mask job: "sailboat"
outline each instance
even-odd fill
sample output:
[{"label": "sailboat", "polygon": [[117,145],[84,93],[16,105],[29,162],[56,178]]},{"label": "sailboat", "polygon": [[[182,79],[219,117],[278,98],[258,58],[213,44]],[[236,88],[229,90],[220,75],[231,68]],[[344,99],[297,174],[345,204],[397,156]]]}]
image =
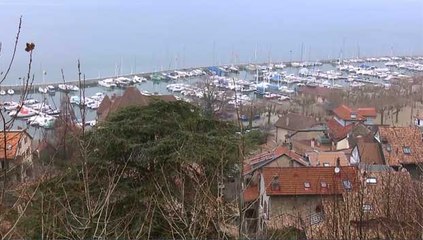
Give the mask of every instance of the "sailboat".
[{"label": "sailboat", "polygon": [[[38,89],[39,92],[44,94],[48,93],[48,89],[47,87],[41,87],[41,85]],[[43,81],[43,85],[45,86],[45,79],[46,71],[43,71],[42,76]]]}]

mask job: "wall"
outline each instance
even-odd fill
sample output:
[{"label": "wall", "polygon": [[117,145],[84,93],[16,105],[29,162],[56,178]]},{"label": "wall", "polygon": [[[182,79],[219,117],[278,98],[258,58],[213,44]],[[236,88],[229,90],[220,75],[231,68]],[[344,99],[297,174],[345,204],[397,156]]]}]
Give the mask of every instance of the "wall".
[{"label": "wall", "polygon": [[300,167],[303,165],[301,165],[297,162],[288,157],[289,156],[284,155],[282,156],[268,164],[266,167]]},{"label": "wall", "polygon": [[357,145],[356,148],[355,146],[351,154],[350,160],[350,164],[356,164],[360,163],[360,158],[359,153]]},{"label": "wall", "polygon": [[292,226],[299,227],[299,217],[303,220],[307,219],[310,215],[316,213],[316,207],[321,205],[322,196],[317,195],[304,195],[300,196],[270,196],[270,217],[267,225],[271,228],[282,228],[286,226]]},{"label": "wall", "polygon": [[339,117],[334,116],[334,118],[340,125],[345,126],[346,126],[346,122],[344,120],[337,118]]},{"label": "wall", "polygon": [[19,181],[21,181],[28,177],[33,164],[32,159],[32,141],[30,137],[26,134],[24,134],[19,143],[20,147],[19,148],[18,147],[17,156],[23,157],[20,159],[22,159],[20,163],[20,175],[18,178]]},{"label": "wall", "polygon": [[340,150],[349,149],[349,143],[347,138],[345,138],[341,140],[336,143],[336,150]]},{"label": "wall", "polygon": [[309,131],[305,132],[298,132],[290,138],[293,140],[299,141],[302,140],[307,140],[316,139],[316,146],[317,144],[317,139],[318,137],[323,135],[323,131]]},{"label": "wall", "polygon": [[279,143],[284,143],[286,139],[286,137],[284,137],[288,134],[288,130],[280,128],[276,128],[276,142]]}]

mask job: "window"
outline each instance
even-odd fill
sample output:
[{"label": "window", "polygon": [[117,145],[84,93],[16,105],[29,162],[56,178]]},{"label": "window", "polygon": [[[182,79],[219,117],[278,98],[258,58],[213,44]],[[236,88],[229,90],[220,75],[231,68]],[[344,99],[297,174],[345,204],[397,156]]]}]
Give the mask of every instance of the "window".
[{"label": "window", "polygon": [[274,176],[271,184],[271,190],[274,191],[280,191],[280,189],[279,176]]},{"label": "window", "polygon": [[376,184],[377,182],[377,181],[376,177],[370,177],[366,178],[366,183],[369,184]]},{"label": "window", "polygon": [[373,210],[373,208],[371,204],[366,203],[366,204],[363,205],[363,211],[365,212],[369,212]]},{"label": "window", "polygon": [[320,184],[321,188],[327,188],[328,186],[326,182],[325,181],[321,181]]},{"label": "window", "polygon": [[304,186],[306,189],[310,189],[311,185],[310,186],[310,182],[304,182]]},{"label": "window", "polygon": [[325,167],[329,167],[331,165],[328,163],[323,163],[324,168]]},{"label": "window", "polygon": [[344,189],[348,191],[352,189],[352,185],[350,181],[348,180],[343,180],[343,185]]},{"label": "window", "polygon": [[411,148],[408,146],[404,146],[403,149],[404,154],[411,154]]}]

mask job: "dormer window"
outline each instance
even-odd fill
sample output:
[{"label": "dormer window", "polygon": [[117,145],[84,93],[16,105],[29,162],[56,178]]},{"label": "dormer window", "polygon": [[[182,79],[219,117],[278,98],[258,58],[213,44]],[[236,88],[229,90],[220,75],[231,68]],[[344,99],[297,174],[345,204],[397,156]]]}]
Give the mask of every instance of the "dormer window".
[{"label": "dormer window", "polygon": [[304,182],[304,186],[306,190],[309,190],[311,187],[310,182]]},{"label": "dormer window", "polygon": [[329,167],[331,165],[328,163],[323,163],[324,168],[325,167]]},{"label": "dormer window", "polygon": [[11,144],[7,144],[6,146],[6,150],[11,150],[12,149],[12,145]]},{"label": "dormer window", "polygon": [[403,149],[403,153],[408,155],[411,154],[411,147],[407,146],[404,146]]},{"label": "dormer window", "polygon": [[321,188],[327,188],[328,186],[326,182],[325,181],[321,181],[320,184]]},{"label": "dormer window", "polygon": [[274,191],[280,191],[280,189],[279,176],[274,176],[271,184],[271,190]]},{"label": "dormer window", "polygon": [[386,144],[386,150],[389,152],[393,151],[392,150],[392,148],[390,144]]},{"label": "dormer window", "polygon": [[357,114],[355,112],[351,112],[351,119],[356,119],[357,118]]},{"label": "dormer window", "polygon": [[377,181],[376,177],[370,177],[366,178],[366,183],[369,184],[376,184],[377,182]]},{"label": "dormer window", "polygon": [[371,204],[365,203],[367,204],[363,204],[363,211],[365,212],[369,212],[373,210],[373,206]]},{"label": "dormer window", "polygon": [[352,189],[352,185],[350,181],[348,180],[343,180],[343,186],[345,190],[350,191]]}]

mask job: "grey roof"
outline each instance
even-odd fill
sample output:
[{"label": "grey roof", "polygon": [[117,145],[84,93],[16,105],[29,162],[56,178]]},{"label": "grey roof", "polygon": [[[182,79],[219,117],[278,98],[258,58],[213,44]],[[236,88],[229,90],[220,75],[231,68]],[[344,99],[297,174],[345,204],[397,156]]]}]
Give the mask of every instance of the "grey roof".
[{"label": "grey roof", "polygon": [[280,117],[276,123],[275,122],[275,127],[289,130],[296,131],[304,129],[308,129],[318,124],[319,122],[314,119],[314,118],[295,113],[289,113]]}]

